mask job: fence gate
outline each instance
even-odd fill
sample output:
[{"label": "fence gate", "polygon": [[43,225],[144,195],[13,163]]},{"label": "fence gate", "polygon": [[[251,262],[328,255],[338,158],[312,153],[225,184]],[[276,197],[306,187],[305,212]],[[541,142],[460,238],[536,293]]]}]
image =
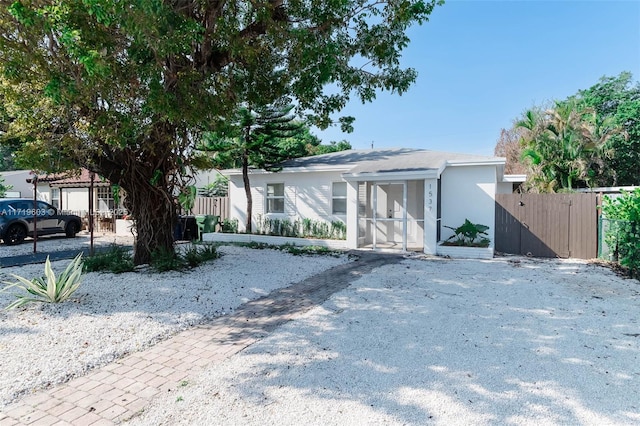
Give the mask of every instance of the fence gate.
[{"label": "fence gate", "polygon": [[495,250],[499,252],[540,257],[568,257],[588,259],[597,257],[597,215],[598,195],[593,193],[580,193],[576,194],[496,194]]}]

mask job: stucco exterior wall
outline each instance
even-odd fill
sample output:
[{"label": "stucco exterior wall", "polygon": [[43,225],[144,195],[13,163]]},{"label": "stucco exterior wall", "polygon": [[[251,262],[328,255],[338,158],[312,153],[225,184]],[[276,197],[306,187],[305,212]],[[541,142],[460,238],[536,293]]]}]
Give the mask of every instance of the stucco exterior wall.
[{"label": "stucco exterior wall", "polygon": [[496,193],[499,194],[510,194],[514,192],[513,188],[515,183],[511,182],[498,182],[497,184]]},{"label": "stucco exterior wall", "polygon": [[62,206],[63,210],[82,211],[88,211],[89,207],[89,201],[88,188],[62,188],[61,190]]},{"label": "stucco exterior wall", "polygon": [[467,166],[463,167],[446,167],[441,176],[441,241],[446,239],[453,235],[453,231],[443,226],[456,227],[463,224],[465,219],[469,219],[473,223],[486,225],[490,227],[487,232],[491,241],[490,246],[493,247],[495,238],[494,232],[495,214],[496,172],[495,166]]},{"label": "stucco exterior wall", "polygon": [[[252,229],[256,231],[258,216],[293,220],[297,218],[305,218],[330,222],[339,220],[346,223],[346,215],[332,215],[332,182],[343,182],[340,172],[320,172],[290,173],[282,172],[250,175],[253,202],[252,215]],[[240,233],[245,231],[246,215],[246,197],[241,175],[230,176],[229,195],[231,204],[230,217],[238,220]],[[265,196],[268,183],[283,183],[285,196],[284,213],[273,213],[265,214],[266,208],[266,201]]]},{"label": "stucco exterior wall", "polygon": [[33,185],[26,182],[26,180],[32,177],[29,170],[20,170],[16,171],[1,172],[0,175],[4,180],[4,184],[8,186],[13,186],[8,192],[20,192],[20,198],[33,198]]}]

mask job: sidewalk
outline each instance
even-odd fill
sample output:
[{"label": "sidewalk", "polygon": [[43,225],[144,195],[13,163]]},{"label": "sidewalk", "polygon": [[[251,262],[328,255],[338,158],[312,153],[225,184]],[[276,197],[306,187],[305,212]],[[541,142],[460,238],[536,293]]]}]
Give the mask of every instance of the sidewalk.
[{"label": "sidewalk", "polygon": [[209,323],[182,332],[144,351],[135,353],[59,386],[27,396],[7,407],[0,415],[0,422],[3,426],[18,425],[113,425],[134,417],[145,408],[157,393],[174,391],[181,386],[181,382],[197,376],[200,371],[210,364],[222,361],[249,346],[282,325],[328,299],[332,294],[349,286],[353,281],[380,266],[399,262],[404,258],[400,255],[382,254],[370,252],[358,252],[356,261],[335,267],[288,287],[274,291],[265,297],[244,304],[231,315],[217,318]]}]

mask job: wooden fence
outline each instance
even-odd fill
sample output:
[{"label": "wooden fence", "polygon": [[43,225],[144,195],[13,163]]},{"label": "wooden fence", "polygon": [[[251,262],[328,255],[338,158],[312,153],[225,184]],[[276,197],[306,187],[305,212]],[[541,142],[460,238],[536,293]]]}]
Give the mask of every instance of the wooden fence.
[{"label": "wooden fence", "polygon": [[499,252],[540,257],[568,257],[588,259],[597,257],[598,234],[597,213],[599,195],[592,193],[582,193],[578,194],[496,194],[495,250]]},{"label": "wooden fence", "polygon": [[229,197],[196,197],[194,207],[191,212],[195,215],[214,215],[219,216],[221,221],[229,217]]}]

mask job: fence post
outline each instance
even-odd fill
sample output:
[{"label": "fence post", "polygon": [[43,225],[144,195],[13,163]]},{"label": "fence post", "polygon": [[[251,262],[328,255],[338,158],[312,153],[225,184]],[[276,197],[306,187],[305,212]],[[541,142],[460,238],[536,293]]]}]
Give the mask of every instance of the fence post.
[{"label": "fence post", "polygon": [[597,250],[597,258],[601,258],[602,256],[602,240],[604,236],[602,232],[602,230],[603,220],[601,215],[598,215],[598,220],[597,227],[598,225],[598,230],[597,245],[598,243]]}]

